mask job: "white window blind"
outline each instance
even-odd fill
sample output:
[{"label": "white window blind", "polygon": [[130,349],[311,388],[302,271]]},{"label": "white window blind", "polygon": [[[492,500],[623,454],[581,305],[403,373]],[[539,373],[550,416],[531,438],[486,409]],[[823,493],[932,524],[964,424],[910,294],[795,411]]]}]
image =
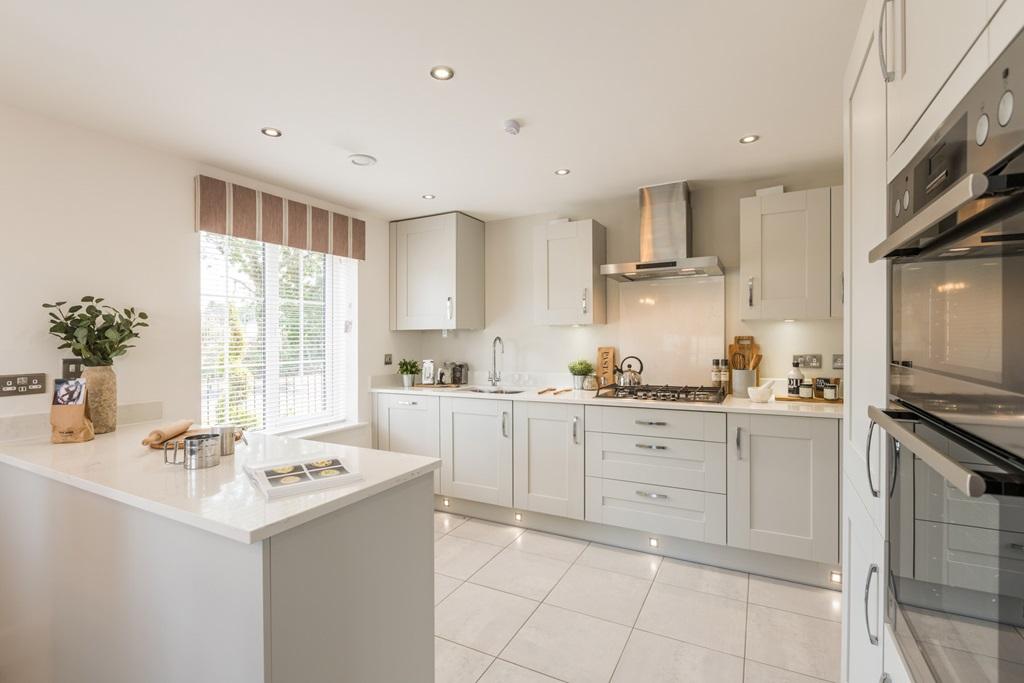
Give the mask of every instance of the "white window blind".
[{"label": "white window blind", "polygon": [[252,429],[283,430],[348,419],[348,398],[355,350],[352,338],[356,262],[347,258],[212,233],[201,232],[201,336],[202,340],[201,381],[201,419],[204,424],[236,424]]}]

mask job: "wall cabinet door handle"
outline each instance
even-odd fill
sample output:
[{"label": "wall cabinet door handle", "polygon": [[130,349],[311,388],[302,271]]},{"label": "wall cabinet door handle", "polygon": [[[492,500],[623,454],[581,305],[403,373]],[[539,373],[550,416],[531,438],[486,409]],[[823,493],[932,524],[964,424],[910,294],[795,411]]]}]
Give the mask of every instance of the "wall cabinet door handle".
[{"label": "wall cabinet door handle", "polygon": [[661,445],[654,445],[650,444],[636,443],[635,447],[640,449],[655,450],[667,450],[667,446]]},{"label": "wall cabinet door handle", "polygon": [[582,308],[582,314],[586,315],[588,311],[588,289],[584,287],[582,294],[581,306]]},{"label": "wall cabinet door handle", "polygon": [[867,475],[867,479],[870,491],[873,497],[880,498],[880,489],[875,488],[874,484],[871,466],[871,456],[872,436],[876,423],[872,419],[869,423],[865,453]]},{"label": "wall cabinet door handle", "polygon": [[450,322],[453,318],[454,308],[453,301],[453,297],[449,296],[446,301],[446,312],[447,318]]},{"label": "wall cabinet door handle", "polygon": [[579,418],[575,416],[572,419],[572,439],[574,444],[579,444],[578,435],[578,428]]},{"label": "wall cabinet door handle", "polygon": [[667,422],[661,421],[635,420],[635,424],[643,426],[667,426]]},{"label": "wall cabinet door handle", "polygon": [[636,490],[636,495],[654,500],[666,500],[670,497],[667,495],[654,492],[650,492],[641,490]]},{"label": "wall cabinet door handle", "polygon": [[397,402],[398,405],[413,406],[418,405],[418,401],[400,401],[402,400],[398,401]]},{"label": "wall cabinet door handle", "polygon": [[885,46],[887,38],[887,10],[890,0],[884,0],[882,5],[878,23],[878,29],[876,37],[878,48],[878,56],[883,79],[887,83],[895,80],[895,72],[889,69]]},{"label": "wall cabinet door handle", "polygon": [[753,286],[754,281],[753,277],[748,279],[748,307],[752,308],[754,304],[753,291]]},{"label": "wall cabinet door handle", "polygon": [[742,449],[741,440],[742,428],[738,427],[737,426],[735,443],[736,447],[737,457],[738,460],[742,460]]},{"label": "wall cabinet door handle", "polygon": [[1017,551],[1024,552],[1024,544],[1020,543],[1010,543],[1008,547],[1013,550]]},{"label": "wall cabinet door handle", "polygon": [[865,625],[869,640],[872,645],[878,645],[878,635],[871,632],[870,613],[869,609],[870,595],[870,588],[873,580],[878,574],[879,569],[878,565],[873,563],[869,568],[865,584],[864,595]]},{"label": "wall cabinet door handle", "polygon": [[501,418],[501,433],[503,438],[507,438],[508,436],[507,424],[508,412],[503,410]]}]

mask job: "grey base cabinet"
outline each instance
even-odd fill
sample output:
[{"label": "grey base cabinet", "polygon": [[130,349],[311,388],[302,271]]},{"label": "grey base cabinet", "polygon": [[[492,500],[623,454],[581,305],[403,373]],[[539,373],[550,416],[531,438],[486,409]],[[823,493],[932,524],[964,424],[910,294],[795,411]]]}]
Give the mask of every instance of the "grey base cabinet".
[{"label": "grey base cabinet", "polygon": [[518,403],[515,408],[514,469],[514,500],[515,508],[582,520],[584,516],[584,406],[546,403]]},{"label": "grey base cabinet", "polygon": [[728,544],[736,547],[825,563],[836,563],[839,559],[839,437],[837,421],[802,417],[728,414],[727,467],[728,491]]},{"label": "grey base cabinet", "polygon": [[[429,457],[439,457],[439,442],[438,438],[439,418],[439,398],[434,396],[416,396],[405,394],[382,394],[377,396],[376,419],[376,429],[377,447],[382,450],[407,453]],[[434,471],[434,494],[441,494],[441,481],[439,471]]]},{"label": "grey base cabinet", "polygon": [[513,406],[510,400],[483,400],[460,398],[440,398],[440,423],[441,493],[462,499],[510,507],[513,502],[513,451],[512,424]]}]

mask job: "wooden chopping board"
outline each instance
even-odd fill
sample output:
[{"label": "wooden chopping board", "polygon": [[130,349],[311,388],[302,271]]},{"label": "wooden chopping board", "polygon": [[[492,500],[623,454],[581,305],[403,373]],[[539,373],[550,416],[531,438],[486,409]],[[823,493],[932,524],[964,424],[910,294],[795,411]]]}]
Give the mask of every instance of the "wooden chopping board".
[{"label": "wooden chopping board", "polygon": [[[165,444],[169,448],[174,448],[175,441],[177,441],[177,448],[184,449],[184,438],[189,436],[212,433],[207,430],[201,429],[192,429],[164,442],[150,444],[150,448],[158,450],[164,450]],[[242,439],[242,432],[236,431],[235,436],[236,443]]]},{"label": "wooden chopping board", "polygon": [[614,384],[615,382],[614,372],[615,366],[615,351],[614,347],[598,347],[597,354],[596,375],[599,387]]}]

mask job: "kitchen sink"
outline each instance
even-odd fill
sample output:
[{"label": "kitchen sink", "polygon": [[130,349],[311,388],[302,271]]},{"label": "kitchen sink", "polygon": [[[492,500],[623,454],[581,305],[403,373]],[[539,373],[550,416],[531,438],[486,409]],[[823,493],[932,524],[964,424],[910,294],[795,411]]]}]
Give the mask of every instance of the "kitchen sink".
[{"label": "kitchen sink", "polygon": [[475,393],[496,394],[516,394],[523,393],[524,390],[519,390],[502,388],[471,388],[467,390]]}]

